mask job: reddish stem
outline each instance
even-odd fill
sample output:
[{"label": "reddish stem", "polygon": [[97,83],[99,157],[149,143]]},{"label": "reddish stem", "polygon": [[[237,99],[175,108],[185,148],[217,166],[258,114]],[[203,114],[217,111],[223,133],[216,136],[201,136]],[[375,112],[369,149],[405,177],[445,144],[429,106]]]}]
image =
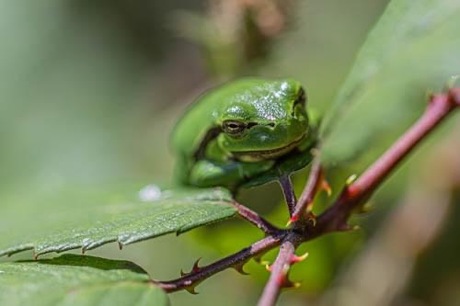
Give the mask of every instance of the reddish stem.
[{"label": "reddish stem", "polygon": [[238,213],[242,218],[261,229],[265,234],[274,234],[280,231],[279,229],[263,218],[258,214],[247,207],[238,203],[238,202],[235,201],[231,204],[236,208],[237,208]]},{"label": "reddish stem", "polygon": [[306,210],[307,206],[312,202],[319,188],[321,182],[322,174],[322,169],[320,159],[316,157],[313,162],[307,182],[307,183],[294,209],[291,217],[289,222],[292,223],[296,222],[302,215]]},{"label": "reddish stem", "polygon": [[460,107],[460,88],[452,88],[448,93],[444,93],[433,95],[422,117],[389,149],[354,182],[344,188],[337,201],[318,218],[319,231],[324,233],[329,231],[349,229],[346,223],[353,209],[364,203],[401,162],[404,158],[408,156],[420,142],[442,122],[455,108]]},{"label": "reddish stem", "polygon": [[276,301],[278,298],[282,288],[295,286],[288,278],[290,266],[294,263],[295,251],[297,247],[301,242],[298,236],[289,235],[282,244],[276,260],[270,267],[270,277],[257,304],[259,306],[270,306],[275,305]]},{"label": "reddish stem", "polygon": [[[260,306],[274,306],[281,290],[286,285],[287,276],[291,263],[291,259],[298,244],[308,241],[332,231],[349,230],[347,221],[354,209],[364,203],[409,153],[450,113],[456,108],[460,106],[460,88],[455,88],[446,93],[438,94],[431,97],[430,102],[424,114],[387,152],[365,171],[355,182],[345,187],[341,194],[331,207],[318,217],[317,224],[313,226],[309,223],[304,223],[303,228],[299,227],[301,220],[294,220],[294,229],[303,230],[302,240],[296,244],[289,240],[290,235],[285,239],[272,269],[270,278],[259,301]],[[320,166],[315,166],[303,193],[301,199],[307,203],[303,198],[308,199],[314,195],[314,186],[320,178]],[[298,206],[301,215],[300,208],[305,204],[301,202]]]},{"label": "reddish stem", "polygon": [[[242,267],[249,259],[260,255],[269,250],[281,245],[280,251],[271,269],[271,276],[259,301],[259,305],[266,306],[274,305],[282,288],[291,284],[287,277],[290,266],[296,261],[294,254],[296,247],[302,243],[316,238],[329,232],[348,229],[347,221],[353,210],[363,204],[411,151],[450,113],[456,108],[460,107],[460,88],[455,88],[446,93],[433,95],[424,114],[383,156],[372,165],[353,183],[345,187],[337,200],[324,212],[317,219],[316,224],[309,222],[303,222],[303,218],[291,219],[294,227],[285,230],[277,229],[254,212],[237,203],[234,204],[241,216],[261,229],[269,236],[236,253],[207,266],[201,267],[195,266],[191,273],[175,280],[155,283],[166,291],[171,292],[184,289],[194,292],[194,287],[203,280],[225,269],[232,267],[240,271]],[[321,166],[315,162],[312,168],[308,183],[296,207],[290,206],[291,216],[301,216],[306,206],[312,200],[321,177]],[[285,189],[285,197],[292,199],[296,199]],[[289,182],[282,179],[281,184]]]}]

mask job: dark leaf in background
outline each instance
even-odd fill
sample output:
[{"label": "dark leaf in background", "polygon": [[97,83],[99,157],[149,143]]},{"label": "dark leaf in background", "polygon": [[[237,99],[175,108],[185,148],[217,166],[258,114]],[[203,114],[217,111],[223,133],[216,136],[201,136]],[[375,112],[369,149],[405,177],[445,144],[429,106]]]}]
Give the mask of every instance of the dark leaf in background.
[{"label": "dark leaf in background", "polygon": [[338,163],[352,159],[355,163],[358,157],[365,157],[367,162],[374,160],[382,150],[390,145],[422,112],[427,104],[427,92],[442,90],[452,77],[460,74],[460,57],[457,51],[460,47],[460,20],[458,16],[460,12],[460,2],[456,0],[433,1],[429,0],[416,1],[398,0],[390,3],[375,27],[369,34],[359,54],[349,75],[339,92],[332,110],[327,113],[323,131],[325,135],[323,159],[327,162]]}]

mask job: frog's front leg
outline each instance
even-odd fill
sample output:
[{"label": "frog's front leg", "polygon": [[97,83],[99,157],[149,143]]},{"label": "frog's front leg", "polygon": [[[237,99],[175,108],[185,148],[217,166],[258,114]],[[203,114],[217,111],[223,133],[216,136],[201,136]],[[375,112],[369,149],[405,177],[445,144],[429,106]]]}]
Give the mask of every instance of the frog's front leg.
[{"label": "frog's front leg", "polygon": [[190,172],[189,179],[189,183],[193,185],[202,187],[219,186],[235,187],[235,185],[239,185],[262,173],[271,169],[274,165],[276,161],[269,160],[254,162],[245,162],[233,161],[222,163],[224,162],[217,162],[209,160],[201,160],[196,162]]}]

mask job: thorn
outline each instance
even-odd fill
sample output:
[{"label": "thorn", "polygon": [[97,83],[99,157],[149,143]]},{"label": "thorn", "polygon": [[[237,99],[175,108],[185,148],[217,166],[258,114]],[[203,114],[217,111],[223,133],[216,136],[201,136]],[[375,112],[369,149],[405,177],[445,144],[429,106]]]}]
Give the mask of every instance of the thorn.
[{"label": "thorn", "polygon": [[201,257],[197,259],[194,264],[191,272],[195,273],[200,271],[202,269],[199,266],[199,262],[201,259]]},{"label": "thorn", "polygon": [[311,212],[309,212],[309,217],[308,215],[307,221],[313,225],[314,226],[316,226],[317,222],[316,215]]},{"label": "thorn", "polygon": [[249,275],[249,273],[245,271],[244,270],[244,265],[245,265],[247,261],[242,263],[241,263],[234,266],[233,267],[237,272],[243,275]]},{"label": "thorn", "polygon": [[265,260],[258,262],[259,264],[265,266],[266,267],[270,265],[270,262],[266,260]]},{"label": "thorn", "polygon": [[299,216],[297,215],[293,215],[293,217],[292,215],[286,224],[286,227],[290,227],[291,225],[299,220]]},{"label": "thorn", "polygon": [[309,255],[308,252],[304,253],[304,254],[300,256],[294,255],[296,254],[292,255],[291,260],[291,265],[297,263],[304,261],[308,256]]},{"label": "thorn", "polygon": [[119,250],[122,250],[123,249],[123,245],[122,242],[118,241],[117,240],[118,244]]},{"label": "thorn", "polygon": [[348,186],[352,184],[357,178],[358,176],[356,174],[352,174],[354,175],[349,176],[346,181],[346,185]]},{"label": "thorn", "polygon": [[183,283],[184,287],[183,288],[189,292],[189,293],[195,295],[199,293],[195,290],[198,285],[203,281],[201,280],[200,280],[193,282],[191,280],[187,280]]},{"label": "thorn", "polygon": [[193,265],[193,266],[190,272],[185,272],[181,269],[180,271],[181,277],[189,275],[193,273],[197,273],[197,272],[201,271],[201,267],[199,267],[199,262],[201,259],[201,257],[197,259]]},{"label": "thorn", "polygon": [[191,294],[195,295],[199,293],[195,291],[196,285],[193,286],[190,286],[185,288],[185,290],[186,290]]},{"label": "thorn", "polygon": [[289,280],[286,280],[283,285],[284,288],[293,288],[295,289],[300,287],[301,285],[301,283],[299,282],[293,282]]},{"label": "thorn", "polygon": [[283,288],[297,288],[301,286],[300,282],[292,282],[292,281],[288,279],[287,275],[280,275],[277,281],[278,285]]},{"label": "thorn", "polygon": [[306,208],[305,208],[307,213],[309,213],[313,210],[314,202],[315,201],[310,201],[312,202],[307,203]]},{"label": "thorn", "polygon": [[326,193],[329,198],[332,194],[332,189],[330,185],[326,179],[325,179],[322,174],[320,185],[320,189],[326,192]]},{"label": "thorn", "polygon": [[272,272],[272,267],[269,262],[266,262],[265,264],[265,268],[268,272]]},{"label": "thorn", "polygon": [[82,247],[81,250],[81,254],[84,255],[85,255],[87,249],[84,247]]},{"label": "thorn", "polygon": [[267,252],[264,252],[260,254],[253,257],[253,260],[259,264],[264,265],[269,262],[265,260],[262,260],[262,258],[265,254]]},{"label": "thorn", "polygon": [[[312,214],[311,207],[313,206],[307,206],[306,210],[307,214],[306,219],[307,217],[307,222],[309,222],[314,226],[316,226],[316,216],[313,212]],[[293,223],[298,221],[299,219],[299,215],[293,215],[289,220],[286,225],[286,227],[288,227]]]}]

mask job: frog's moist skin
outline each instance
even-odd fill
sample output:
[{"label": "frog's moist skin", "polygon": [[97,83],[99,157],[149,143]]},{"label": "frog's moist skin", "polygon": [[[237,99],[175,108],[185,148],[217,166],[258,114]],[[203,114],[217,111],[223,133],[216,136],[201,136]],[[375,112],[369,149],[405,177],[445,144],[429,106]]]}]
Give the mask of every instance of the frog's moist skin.
[{"label": "frog's moist skin", "polygon": [[247,78],[231,82],[206,93],[191,105],[174,129],[172,140],[172,145],[178,156],[176,173],[181,184],[201,187],[224,186],[233,189],[273,169],[279,160],[291,155],[300,154],[309,148],[307,144],[311,143],[312,135],[306,110],[306,94],[299,82],[290,79],[272,80]]}]

